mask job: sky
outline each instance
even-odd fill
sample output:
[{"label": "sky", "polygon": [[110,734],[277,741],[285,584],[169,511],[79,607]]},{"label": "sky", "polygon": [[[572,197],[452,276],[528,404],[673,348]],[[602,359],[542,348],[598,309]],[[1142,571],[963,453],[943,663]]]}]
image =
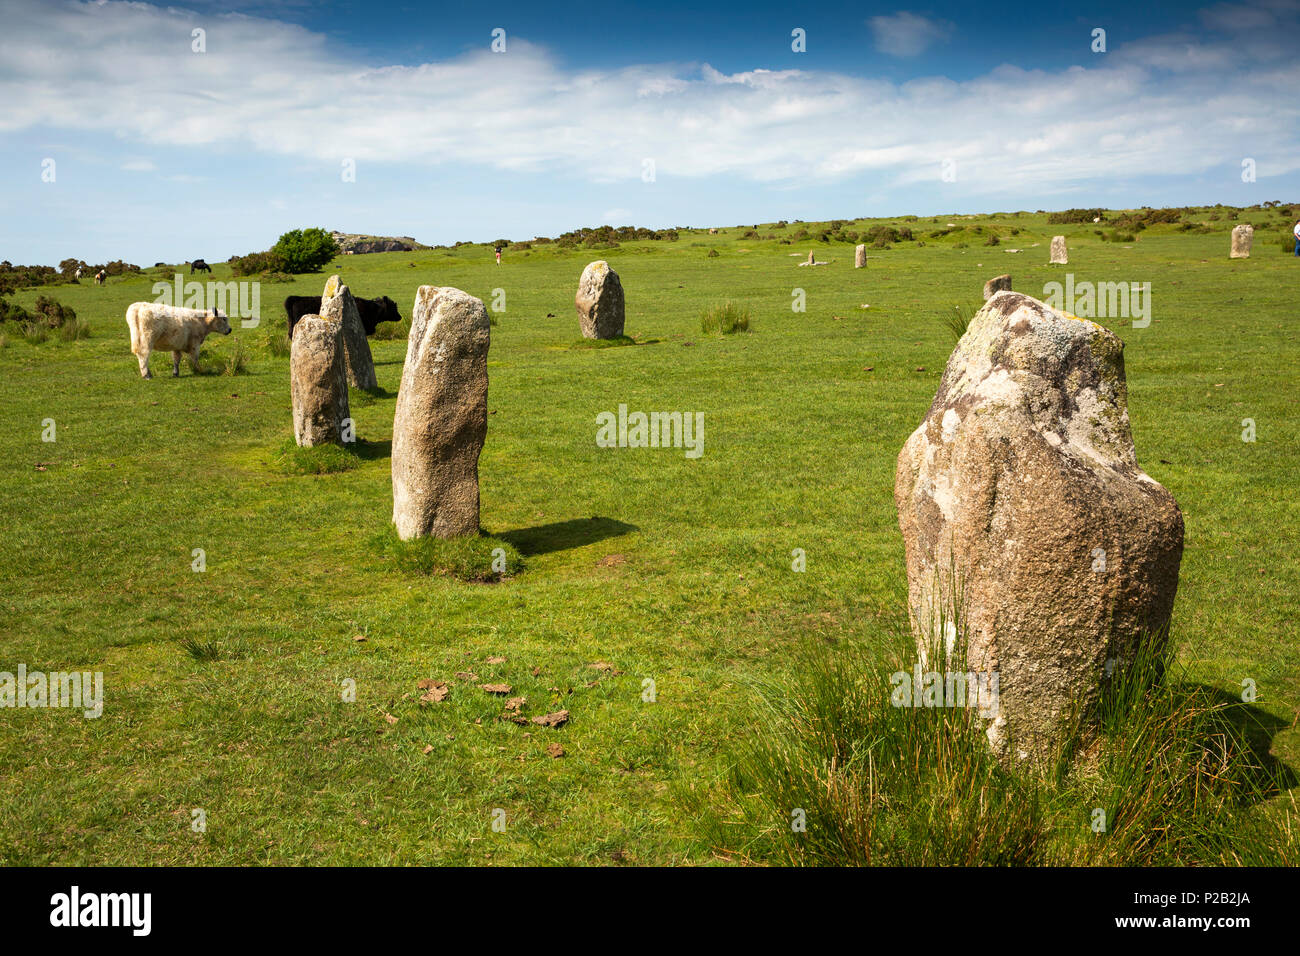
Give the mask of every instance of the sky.
[{"label": "sky", "polygon": [[722,226],[773,221],[1097,207],[1300,201],[1300,0],[1208,3],[792,4],[580,3],[195,2],[178,6],[112,1],[0,0],[0,260],[52,265],[69,256],[93,262],[215,260],[268,248],[288,229],[313,226],[367,234],[411,236],[426,244],[532,238],[594,225]]}]

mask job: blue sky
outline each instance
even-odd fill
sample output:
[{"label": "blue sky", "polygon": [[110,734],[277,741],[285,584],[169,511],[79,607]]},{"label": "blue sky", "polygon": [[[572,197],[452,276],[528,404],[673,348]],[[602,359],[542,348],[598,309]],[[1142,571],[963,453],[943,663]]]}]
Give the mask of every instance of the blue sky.
[{"label": "blue sky", "polygon": [[[1300,199],[1300,0],[1187,4],[762,4],[703,9],[666,2],[571,5],[240,2],[165,4],[0,0],[0,257],[16,262],[212,259],[267,248],[284,230],[309,225],[443,242],[552,235],[583,225],[714,225],[861,216]],[[1254,159],[1257,182],[1242,182],[1241,162]],[[505,29],[505,52],[490,50],[494,28]],[[1092,51],[1095,28],[1106,30],[1106,52]],[[806,53],[790,48],[796,27],[806,34]],[[204,50],[194,51],[194,29],[203,29]]]}]

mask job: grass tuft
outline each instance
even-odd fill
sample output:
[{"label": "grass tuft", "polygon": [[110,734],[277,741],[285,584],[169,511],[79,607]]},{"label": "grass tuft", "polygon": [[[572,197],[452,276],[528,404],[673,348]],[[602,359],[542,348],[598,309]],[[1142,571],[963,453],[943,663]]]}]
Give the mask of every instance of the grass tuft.
[{"label": "grass tuft", "polygon": [[395,528],[390,526],[379,540],[380,551],[402,570],[426,575],[449,576],[468,582],[495,582],[518,574],[524,567],[523,557],[510,543],[482,532],[478,535],[447,538],[424,537],[405,541],[399,538]]},{"label": "grass tuft", "polygon": [[731,302],[720,305],[708,307],[701,314],[701,331],[706,334],[733,334],[737,332],[746,332],[750,330],[750,314],[747,307],[738,306]]},{"label": "grass tuft", "polygon": [[320,475],[344,472],[356,468],[361,460],[355,448],[333,444],[304,447],[299,446],[292,437],[284,442],[272,463],[273,470],[283,475]]},{"label": "grass tuft", "polygon": [[952,335],[954,342],[960,341],[969,327],[970,323],[983,306],[983,302],[976,304],[954,305],[948,310],[940,314],[942,322]]}]

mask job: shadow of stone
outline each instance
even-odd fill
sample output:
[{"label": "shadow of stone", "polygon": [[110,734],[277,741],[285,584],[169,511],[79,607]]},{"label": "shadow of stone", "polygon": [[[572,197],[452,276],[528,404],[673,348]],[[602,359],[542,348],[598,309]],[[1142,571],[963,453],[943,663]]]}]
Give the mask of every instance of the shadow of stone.
[{"label": "shadow of stone", "polygon": [[359,459],[369,461],[390,458],[392,451],[392,440],[376,441],[370,441],[358,438],[352,445],[352,449]]},{"label": "shadow of stone", "polygon": [[1290,790],[1300,783],[1300,776],[1288,765],[1279,760],[1270,753],[1273,739],[1278,733],[1290,729],[1291,724],[1256,705],[1242,702],[1240,698],[1218,688],[1199,684],[1191,686],[1217,707],[1211,720],[1211,727],[1229,733],[1243,744],[1246,750],[1245,756],[1253,769],[1250,773],[1251,782],[1263,790],[1279,789],[1283,792]]},{"label": "shadow of stone", "polygon": [[528,528],[517,529],[495,535],[510,543],[522,554],[526,556],[545,554],[583,546],[602,540],[623,535],[640,530],[637,526],[609,518],[594,516],[586,519],[571,519]]}]

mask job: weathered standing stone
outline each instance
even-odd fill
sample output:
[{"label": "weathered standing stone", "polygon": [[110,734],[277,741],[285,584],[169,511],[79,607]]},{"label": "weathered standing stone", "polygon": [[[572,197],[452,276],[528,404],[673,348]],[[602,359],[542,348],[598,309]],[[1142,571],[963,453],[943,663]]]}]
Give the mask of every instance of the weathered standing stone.
[{"label": "weathered standing stone", "polygon": [[1249,258],[1253,241],[1253,226],[1249,224],[1242,224],[1234,227],[1231,234],[1231,243],[1230,258]]},{"label": "weathered standing stone", "polygon": [[345,424],[350,415],[342,341],[342,330],[338,323],[315,315],[306,315],[297,323],[291,345],[290,363],[291,391],[295,439],[299,446],[310,447],[327,443],[343,443]]},{"label": "weathered standing stone", "polygon": [[394,504],[393,521],[402,540],[425,536],[448,538],[479,533],[479,492],[477,464],[487,431],[487,357],[490,339],[490,320],[482,301],[456,288],[421,286],[416,292],[406,358],[396,405],[391,462]]},{"label": "weathered standing stone", "polygon": [[575,300],[575,305],[579,315],[582,335],[586,338],[605,339],[618,338],[624,334],[625,314],[624,292],[619,277],[604,260],[598,260],[587,265],[582,274]]},{"label": "weathered standing stone", "polygon": [[1050,264],[1068,264],[1068,257],[1066,245],[1066,241],[1064,236],[1054,236],[1051,241],[1050,248]]},{"label": "weathered standing stone", "polygon": [[983,297],[986,302],[989,299],[996,293],[1000,291],[1009,291],[1013,288],[1010,274],[1003,274],[987,281],[984,286],[983,293]]},{"label": "weathered standing stone", "polygon": [[348,287],[340,283],[339,277],[335,274],[327,282],[322,296],[321,316],[339,323],[342,330],[345,366],[348,384],[361,389],[372,390],[377,389],[377,380],[372,356],[356,302]]},{"label": "weathered standing stone", "polygon": [[809,251],[808,258],[805,264],[812,265],[816,264],[815,255],[815,251]]},{"label": "weathered standing stone", "polygon": [[858,244],[855,248],[854,268],[865,268],[867,256],[865,244]]},{"label": "weathered standing stone", "polygon": [[965,647],[968,671],[999,677],[999,711],[986,730],[997,751],[1037,759],[1052,753],[1065,720],[1094,703],[1105,678],[1123,668],[1143,642],[1163,642],[1177,590],[1184,521],[1172,495],[1138,467],[1129,424],[1121,340],[1098,324],[1064,315],[1023,293],[999,292],[977,314],[949,360],[937,394],[921,426],[907,440],[898,458],[894,496],[906,549],[910,617],[922,651],[942,640]]}]

